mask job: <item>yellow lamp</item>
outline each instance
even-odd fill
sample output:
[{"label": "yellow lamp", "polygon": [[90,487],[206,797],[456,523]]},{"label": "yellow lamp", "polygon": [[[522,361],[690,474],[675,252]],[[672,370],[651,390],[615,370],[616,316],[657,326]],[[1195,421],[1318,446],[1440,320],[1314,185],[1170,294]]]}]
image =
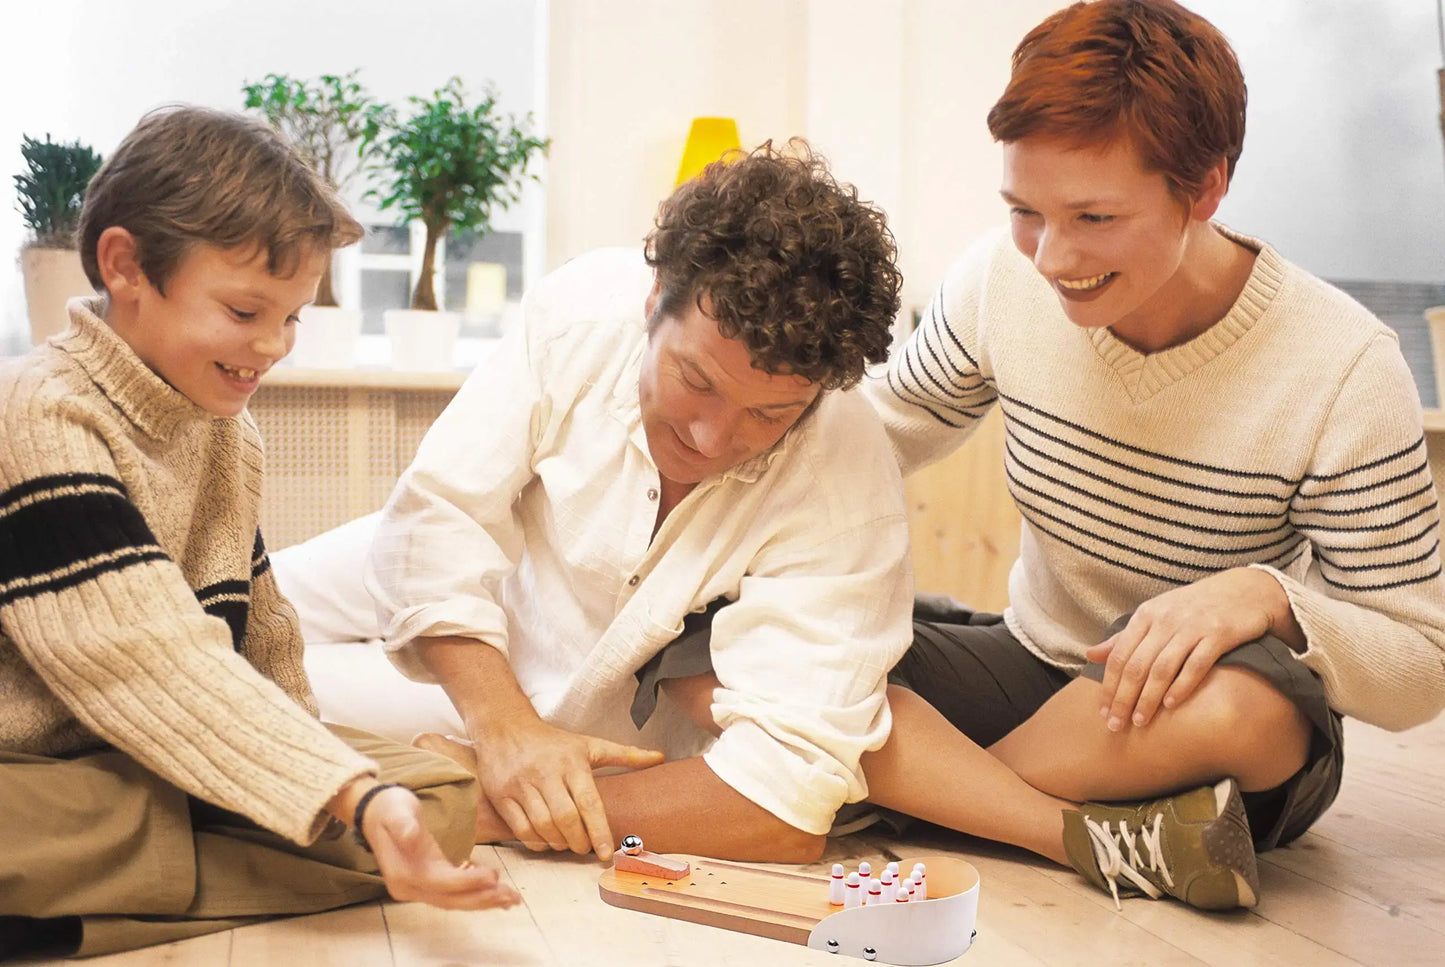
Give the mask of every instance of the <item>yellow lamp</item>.
[{"label": "yellow lamp", "polygon": [[730,151],[740,150],[740,141],[736,121],[730,118],[700,117],[692,120],[675,186],[680,186],[698,176],[708,164],[718,160]]}]

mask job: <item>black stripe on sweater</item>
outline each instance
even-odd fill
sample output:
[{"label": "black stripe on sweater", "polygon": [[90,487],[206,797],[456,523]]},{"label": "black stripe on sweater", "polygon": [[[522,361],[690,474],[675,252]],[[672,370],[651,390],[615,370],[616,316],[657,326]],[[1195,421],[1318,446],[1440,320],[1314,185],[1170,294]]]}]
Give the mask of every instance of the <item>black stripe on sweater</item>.
[{"label": "black stripe on sweater", "polygon": [[120,481],[93,474],[58,475],[25,482],[0,495],[0,593],[9,601],[37,593],[36,588],[54,590],[75,585],[77,572],[93,575],[165,557],[142,514],[126,497]]},{"label": "black stripe on sweater", "polygon": [[250,591],[250,583],[242,580],[226,580],[209,585],[194,592],[205,613],[225,620],[230,630],[234,649],[238,654],[242,651],[248,622]]},{"label": "black stripe on sweater", "polygon": [[266,573],[271,567],[259,526],[256,531],[254,540],[251,567],[251,581],[255,580]]},{"label": "black stripe on sweater", "polygon": [[152,550],[132,549],[116,553],[111,557],[73,568],[63,573],[33,580],[22,584],[0,586],[0,607],[5,607],[19,600],[49,593],[54,593],[89,582],[105,574],[119,571],[148,562],[169,560],[168,555],[158,548]]},{"label": "black stripe on sweater", "polygon": [[[1267,534],[1280,529],[1286,516],[1282,498],[1274,500],[1281,508],[1275,511],[1227,511],[1204,507],[1197,501],[1185,501],[1170,499],[1162,494],[1128,486],[1074,464],[1068,464],[1027,443],[1014,433],[1011,422],[1006,443],[1007,453],[1020,467],[1061,486],[1070,486],[1022,461],[1012,449],[1013,443],[1046,461],[1098,482],[1111,489],[1129,494],[1143,499],[1183,509],[1207,512],[1211,515],[1264,520],[1280,520],[1280,524],[1270,528],[1247,531],[1213,531],[1220,534],[1228,533]],[[1255,494],[1233,494],[1213,488],[1192,485],[1184,481],[1135,470],[1138,474],[1187,490],[1198,490],[1215,495],[1248,498],[1265,499],[1269,495]],[[1154,517],[1156,520],[1190,526],[1177,520]],[[1121,469],[1134,470],[1125,464]],[[1079,488],[1069,488],[1083,493]],[[1101,459],[1106,465],[1111,462]]]},{"label": "black stripe on sweater", "polygon": [[[1085,437],[1093,439],[1127,452],[1134,453],[1149,459],[1208,473],[1229,477],[1273,481],[1283,484],[1292,491],[1298,487],[1299,482],[1271,472],[1251,471],[1202,463],[1131,445],[1063,418],[1013,397],[1000,393],[998,397],[1006,403],[1036,415],[1057,426],[1065,427]],[[1066,446],[1097,456],[1094,452],[1078,445],[1066,442],[1062,438],[1048,437]],[[1018,420],[1017,413],[1009,413],[1011,418]],[[1043,432],[1035,429],[1040,436],[1047,436]]]},{"label": "black stripe on sweater", "polygon": [[126,489],[121,481],[108,475],[81,473],[44,476],[25,481],[0,494],[0,513],[5,513],[7,509],[22,502],[25,498],[61,487],[98,487],[114,491],[123,496],[128,496]]}]

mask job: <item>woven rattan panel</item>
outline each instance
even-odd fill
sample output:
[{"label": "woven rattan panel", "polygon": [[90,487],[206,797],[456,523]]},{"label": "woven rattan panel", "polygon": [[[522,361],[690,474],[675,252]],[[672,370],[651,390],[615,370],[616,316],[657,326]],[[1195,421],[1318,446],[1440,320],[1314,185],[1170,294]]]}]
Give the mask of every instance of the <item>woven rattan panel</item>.
[{"label": "woven rattan panel", "polygon": [[267,470],[261,510],[263,532],[269,547],[277,550],[382,507],[398,478],[413,457],[424,433],[454,395],[452,390],[429,390],[286,386],[264,386],[254,395],[250,407],[266,446]]}]

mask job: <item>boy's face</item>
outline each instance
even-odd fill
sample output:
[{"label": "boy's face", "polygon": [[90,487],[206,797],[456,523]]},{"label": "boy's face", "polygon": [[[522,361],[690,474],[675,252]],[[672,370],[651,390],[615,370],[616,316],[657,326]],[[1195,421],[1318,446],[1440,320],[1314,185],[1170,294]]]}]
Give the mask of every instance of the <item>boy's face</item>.
[{"label": "boy's face", "polygon": [[137,290],[137,303],[128,323],[112,324],[142,360],[167,383],[213,416],[228,417],[240,415],[257,387],[261,376],[292,349],[299,310],[314,299],[329,252],[306,252],[292,276],[281,279],[268,273],[265,251],[228,249],[202,244],[189,251],[165,285],[164,295],[146,279]]},{"label": "boy's face", "polygon": [[[820,391],[819,385],[797,376],[769,374],[754,367],[745,343],[722,336],[716,321],[693,304],[681,315],[652,320],[639,386],[643,425],[649,450],[662,477],[678,484],[694,484],[711,475],[725,471],[770,449],[804,415]],[[656,309],[659,295],[655,288],[645,307],[649,318]]]}]

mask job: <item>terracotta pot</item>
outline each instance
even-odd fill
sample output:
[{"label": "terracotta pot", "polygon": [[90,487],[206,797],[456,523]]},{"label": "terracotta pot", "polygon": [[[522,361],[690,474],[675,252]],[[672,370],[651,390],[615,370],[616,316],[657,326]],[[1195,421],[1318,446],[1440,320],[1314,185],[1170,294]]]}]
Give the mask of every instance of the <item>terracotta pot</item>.
[{"label": "terracotta pot", "polygon": [[95,296],[94,290],[85,276],[78,251],[32,246],[21,251],[21,262],[33,345],[38,345],[50,337],[64,331],[70,325],[65,303],[74,296]]}]

